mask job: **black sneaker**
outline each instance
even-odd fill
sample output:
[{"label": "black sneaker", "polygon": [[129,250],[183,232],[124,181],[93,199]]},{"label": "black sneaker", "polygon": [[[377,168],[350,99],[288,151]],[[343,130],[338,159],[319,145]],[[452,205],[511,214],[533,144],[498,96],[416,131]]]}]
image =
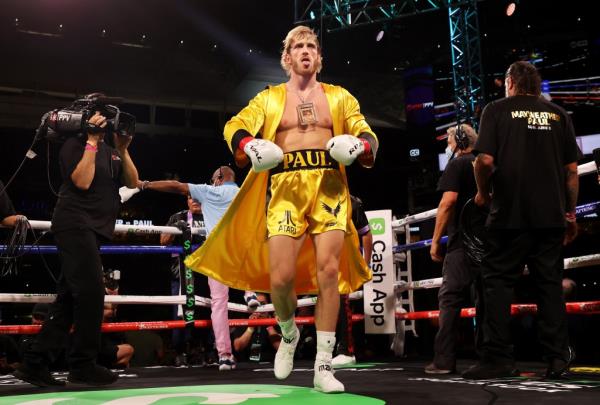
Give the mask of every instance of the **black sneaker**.
[{"label": "black sneaker", "polygon": [[498,364],[482,362],[469,368],[469,369],[462,373],[462,378],[467,379],[475,380],[492,379],[519,376],[519,372],[512,364]]},{"label": "black sneaker", "polygon": [[561,359],[555,358],[550,360],[548,367],[545,374],[545,378],[550,379],[560,379],[564,377],[569,371],[570,366],[572,362],[575,358],[575,353],[572,347],[568,347],[567,359]]},{"label": "black sneaker", "polygon": [[437,374],[441,375],[446,374],[451,374],[456,373],[456,369],[454,368],[440,368],[435,365],[433,362],[424,367],[424,372],[427,374]]},{"label": "black sneaker", "polygon": [[63,386],[67,385],[65,381],[55,379],[51,374],[46,365],[37,365],[33,366],[23,362],[13,374],[17,378],[28,383],[41,387]]},{"label": "black sneaker", "polygon": [[79,369],[74,369],[70,370],[68,377],[69,382],[77,384],[83,384],[97,386],[108,385],[113,383],[118,380],[118,375],[106,368],[98,365],[91,366]]}]

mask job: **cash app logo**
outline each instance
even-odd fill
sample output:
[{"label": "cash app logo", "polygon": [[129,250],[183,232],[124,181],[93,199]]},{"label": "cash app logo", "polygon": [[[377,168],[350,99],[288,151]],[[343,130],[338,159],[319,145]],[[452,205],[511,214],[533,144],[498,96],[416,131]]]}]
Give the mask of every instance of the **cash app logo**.
[{"label": "cash app logo", "polygon": [[380,235],[385,233],[385,222],[384,218],[374,218],[370,219],[369,224],[371,231],[373,235]]},{"label": "cash app logo", "polygon": [[381,400],[347,393],[333,395],[320,393],[310,388],[290,386],[268,385],[211,385],[117,390],[66,392],[58,392],[43,394],[8,396],[0,398],[0,405],[75,405],[79,404],[92,405],[128,405],[133,404],[140,405],[163,404],[174,405],[197,404],[232,404],[255,405],[304,405],[308,402],[326,403],[330,405],[380,405],[385,403]]}]

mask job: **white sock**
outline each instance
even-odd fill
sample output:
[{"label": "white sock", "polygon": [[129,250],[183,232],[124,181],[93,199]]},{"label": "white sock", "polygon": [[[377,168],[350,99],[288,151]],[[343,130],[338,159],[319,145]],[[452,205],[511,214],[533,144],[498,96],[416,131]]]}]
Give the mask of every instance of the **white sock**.
[{"label": "white sock", "polygon": [[282,319],[277,318],[277,321],[281,329],[282,335],[284,337],[288,339],[292,338],[292,339],[296,337],[296,329],[294,317],[293,317],[285,321],[280,320]]},{"label": "white sock", "polygon": [[335,332],[317,331],[317,354],[321,353],[325,353],[331,356],[332,352],[333,352],[336,340],[335,336]]}]

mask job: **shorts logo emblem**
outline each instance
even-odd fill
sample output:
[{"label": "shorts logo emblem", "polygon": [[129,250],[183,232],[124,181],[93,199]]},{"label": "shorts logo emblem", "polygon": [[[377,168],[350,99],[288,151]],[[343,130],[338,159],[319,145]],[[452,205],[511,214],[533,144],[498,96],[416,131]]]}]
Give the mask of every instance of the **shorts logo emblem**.
[{"label": "shorts logo emblem", "polygon": [[321,202],[322,207],[324,210],[332,215],[337,218],[337,216],[339,213],[341,209],[341,202],[338,201],[338,202],[335,208],[330,207],[330,206],[323,202]]},{"label": "shorts logo emblem", "polygon": [[297,233],[296,232],[296,225],[293,220],[292,218],[292,214],[290,210],[286,210],[285,209],[283,219],[278,222],[279,226],[279,227],[278,231],[293,234]]}]

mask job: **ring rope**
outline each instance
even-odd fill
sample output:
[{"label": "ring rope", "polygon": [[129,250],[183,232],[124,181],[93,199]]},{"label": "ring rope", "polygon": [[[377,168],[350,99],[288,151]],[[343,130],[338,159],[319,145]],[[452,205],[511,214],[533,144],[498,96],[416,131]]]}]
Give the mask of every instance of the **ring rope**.
[{"label": "ring rope", "polygon": [[[188,326],[188,322],[181,320],[175,320],[171,321],[130,322],[108,323],[102,323],[102,332],[119,332],[137,330],[155,330],[183,328]],[[600,314],[600,301],[588,301],[586,302],[570,302],[565,304],[567,313],[572,314]],[[277,322],[275,318],[264,318],[260,319],[229,319],[229,327],[260,326],[275,326]],[[35,334],[41,329],[41,325],[0,325],[0,334]],[[407,320],[432,319],[439,318],[439,311],[421,311],[409,313],[396,313],[396,319]],[[511,315],[533,314],[537,313],[537,306],[534,304],[513,304],[511,307]],[[194,320],[193,325],[197,328],[207,328],[211,326],[211,320]],[[296,323],[302,325],[314,323],[314,317],[295,317]],[[461,311],[461,317],[468,318],[475,316],[475,308],[463,308]],[[364,320],[364,315],[360,314],[356,314],[352,315],[352,322],[359,322]]]},{"label": "ring rope", "polygon": [[[414,214],[398,220],[392,221],[392,228],[398,228],[415,223],[424,221],[431,218],[435,217],[437,214],[437,208],[431,210],[420,213]],[[595,161],[592,161],[578,166],[578,176],[581,176],[596,172],[597,168]]]}]

